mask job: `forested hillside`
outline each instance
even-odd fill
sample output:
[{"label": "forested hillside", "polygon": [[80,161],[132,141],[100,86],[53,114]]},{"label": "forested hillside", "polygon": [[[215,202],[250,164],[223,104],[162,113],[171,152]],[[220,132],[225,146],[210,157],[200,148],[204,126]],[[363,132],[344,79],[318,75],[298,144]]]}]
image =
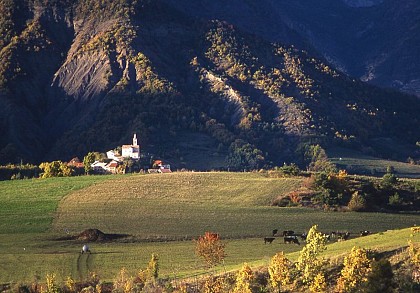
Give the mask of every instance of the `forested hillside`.
[{"label": "forested hillside", "polygon": [[217,19],[227,21],[243,30],[260,36],[270,41],[279,42],[315,51],[344,72],[373,84],[395,88],[420,95],[420,64],[417,57],[420,46],[419,38],[420,6],[418,1],[412,0],[395,1],[391,0],[330,0],[318,1],[304,0],[298,1],[276,0],[247,1],[239,0],[226,1],[220,0],[201,0],[197,1],[177,0],[165,0],[190,15],[208,19]]},{"label": "forested hillside", "polygon": [[367,85],[338,71],[316,52],[297,46],[272,43],[262,36],[251,34],[227,21],[195,17],[170,1],[98,1],[90,0],[68,1],[13,1],[1,0],[0,5],[0,102],[0,126],[3,134],[0,138],[0,163],[24,161],[37,162],[54,159],[68,160],[93,150],[103,152],[122,144],[129,143],[133,133],[137,133],[143,149],[188,166],[188,155],[199,150],[189,147],[182,137],[201,142],[200,148],[209,156],[216,153],[227,158],[219,167],[253,168],[293,161],[305,165],[305,153],[310,145],[320,145],[325,148],[335,145],[358,149],[370,154],[404,160],[409,156],[416,158],[416,142],[419,137],[419,120],[420,105],[416,97]]}]

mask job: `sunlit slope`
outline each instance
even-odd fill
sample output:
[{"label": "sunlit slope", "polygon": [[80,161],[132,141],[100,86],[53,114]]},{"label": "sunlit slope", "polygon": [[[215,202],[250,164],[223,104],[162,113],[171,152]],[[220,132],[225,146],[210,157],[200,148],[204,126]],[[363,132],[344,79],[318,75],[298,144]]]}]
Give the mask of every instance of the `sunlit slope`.
[{"label": "sunlit slope", "polygon": [[319,224],[324,231],[349,231],[356,234],[361,230],[382,231],[414,225],[418,219],[416,215],[340,212],[327,212],[318,210],[301,208],[282,208],[270,206],[271,201],[278,196],[296,189],[302,182],[302,178],[269,178],[257,173],[178,173],[168,174],[121,176],[112,181],[102,182],[70,194],[60,204],[53,225],[53,232],[61,233],[68,230],[74,235],[88,228],[97,228],[106,233],[130,234],[137,239],[152,240],[181,239],[189,239],[208,231],[218,232],[225,238],[238,238],[270,235],[272,229],[292,229],[298,232],[306,231],[314,224]]},{"label": "sunlit slope", "polygon": [[230,236],[243,236],[255,234],[259,227],[264,227],[263,222],[271,228],[272,219],[279,209],[269,207],[271,201],[278,196],[296,189],[301,185],[302,178],[278,179],[265,177],[256,173],[224,173],[182,173],[147,175],[122,176],[114,180],[95,185],[71,194],[61,202],[53,227],[54,231],[61,231],[65,229],[72,231],[80,231],[84,229],[93,227],[101,229],[108,233],[125,233],[139,236],[143,238],[156,237],[180,238],[198,235],[207,230],[216,230]]}]

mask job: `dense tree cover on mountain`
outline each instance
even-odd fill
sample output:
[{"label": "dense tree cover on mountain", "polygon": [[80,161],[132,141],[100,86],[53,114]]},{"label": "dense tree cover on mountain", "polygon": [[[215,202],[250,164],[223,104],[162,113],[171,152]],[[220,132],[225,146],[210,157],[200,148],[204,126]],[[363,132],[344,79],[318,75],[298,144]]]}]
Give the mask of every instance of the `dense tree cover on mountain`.
[{"label": "dense tree cover on mountain", "polygon": [[255,169],[295,162],[301,167],[315,169],[328,167],[322,165],[323,160],[313,160],[314,156],[322,156],[322,150],[334,145],[340,145],[383,157],[405,160],[409,156],[416,162],[418,155],[415,144],[419,137],[418,123],[419,104],[416,98],[391,91],[376,88],[351,79],[311,53],[294,47],[268,42],[253,35],[247,35],[227,22],[193,19],[162,1],[98,1],[92,0],[58,1],[0,1],[0,28],[0,100],[4,106],[0,111],[0,126],[4,131],[0,141],[0,163],[17,162],[22,160],[38,163],[47,160],[68,160],[75,156],[81,157],[91,151],[106,151],[129,140],[133,133],[138,133],[143,149],[180,161],[188,151],[177,138],[180,133],[201,133],[211,137],[216,142],[207,149],[227,152],[224,168],[241,169]]}]

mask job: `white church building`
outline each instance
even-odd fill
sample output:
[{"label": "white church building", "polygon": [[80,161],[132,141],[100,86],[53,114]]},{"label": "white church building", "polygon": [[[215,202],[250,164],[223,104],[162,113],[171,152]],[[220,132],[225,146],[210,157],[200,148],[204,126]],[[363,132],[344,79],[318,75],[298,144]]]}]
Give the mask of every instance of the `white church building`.
[{"label": "white church building", "polygon": [[137,160],[140,159],[140,147],[138,144],[137,138],[136,134],[134,134],[132,144],[130,145],[122,145],[121,154],[117,153],[115,150],[111,150],[106,153],[107,154],[107,158],[110,159],[117,161],[121,161],[125,158],[129,158]]}]

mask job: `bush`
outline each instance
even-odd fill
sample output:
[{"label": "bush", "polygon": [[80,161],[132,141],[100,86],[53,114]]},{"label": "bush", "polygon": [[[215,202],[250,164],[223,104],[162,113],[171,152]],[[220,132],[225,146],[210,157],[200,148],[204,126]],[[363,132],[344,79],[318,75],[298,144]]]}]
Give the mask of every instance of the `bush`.
[{"label": "bush", "polygon": [[372,270],[368,278],[367,284],[365,290],[366,293],[383,292],[385,293],[390,292],[394,292],[395,284],[393,279],[394,275],[392,269],[391,263],[386,259],[381,259],[377,261],[374,260],[371,265]]},{"label": "bush", "polygon": [[280,177],[297,176],[300,174],[300,170],[298,166],[296,164],[292,163],[289,165],[288,166],[285,162],[284,165],[281,167],[276,167],[272,170],[268,171],[269,178],[270,177],[275,177],[279,178]]},{"label": "bush", "polygon": [[281,196],[272,201],[272,206],[286,207],[291,205],[292,203],[292,202],[289,196]]},{"label": "bush", "polygon": [[228,276],[209,276],[205,281],[201,288],[200,292],[209,293],[218,293],[231,292],[232,286],[232,282],[229,278]]},{"label": "bush", "polygon": [[45,162],[40,165],[39,168],[43,170],[43,172],[41,176],[42,178],[59,177],[68,177],[73,175],[74,171],[72,167],[67,165],[67,164],[60,161],[54,161],[50,163],[49,162]]},{"label": "bush", "polygon": [[314,175],[313,186],[317,192],[317,196],[314,198],[320,203],[325,204],[329,206],[334,205],[345,203],[343,199],[349,196],[348,182],[346,177],[341,173],[336,174],[334,173],[328,173],[322,172]]},{"label": "bush", "polygon": [[0,180],[9,180],[9,179],[13,180],[31,178],[35,178],[39,176],[40,170],[38,166],[27,164],[19,164],[15,165],[13,164],[9,164],[5,166],[0,166]]},{"label": "bush", "polygon": [[220,241],[219,234],[214,233],[210,232],[206,232],[204,236],[199,237],[199,239],[195,241],[196,245],[195,250],[197,255],[203,259],[210,268],[222,262],[225,257],[225,245]]},{"label": "bush", "polygon": [[397,179],[395,175],[390,173],[386,173],[382,178],[381,182],[380,184],[383,189],[390,189],[397,183]]},{"label": "bush", "polygon": [[235,140],[231,145],[229,154],[227,160],[229,167],[235,170],[244,170],[242,169],[251,170],[257,170],[261,168],[265,163],[265,159],[262,152],[258,149],[253,147],[252,145],[241,140]]},{"label": "bush", "polygon": [[352,196],[348,204],[348,208],[352,211],[362,211],[366,209],[366,201],[363,195],[361,194],[357,191],[355,191]]},{"label": "bush", "polygon": [[310,161],[308,168],[312,171],[323,172],[335,172],[337,171],[336,167],[328,158],[324,149],[319,145],[310,145],[307,149],[305,153],[305,159],[306,161]]},{"label": "bush", "polygon": [[386,171],[386,173],[390,174],[394,174],[395,172],[395,168],[392,166],[387,166]]},{"label": "bush", "polygon": [[396,192],[395,191],[394,195],[389,196],[389,205],[395,207],[397,207],[401,205],[403,201],[402,200],[398,193]]}]

